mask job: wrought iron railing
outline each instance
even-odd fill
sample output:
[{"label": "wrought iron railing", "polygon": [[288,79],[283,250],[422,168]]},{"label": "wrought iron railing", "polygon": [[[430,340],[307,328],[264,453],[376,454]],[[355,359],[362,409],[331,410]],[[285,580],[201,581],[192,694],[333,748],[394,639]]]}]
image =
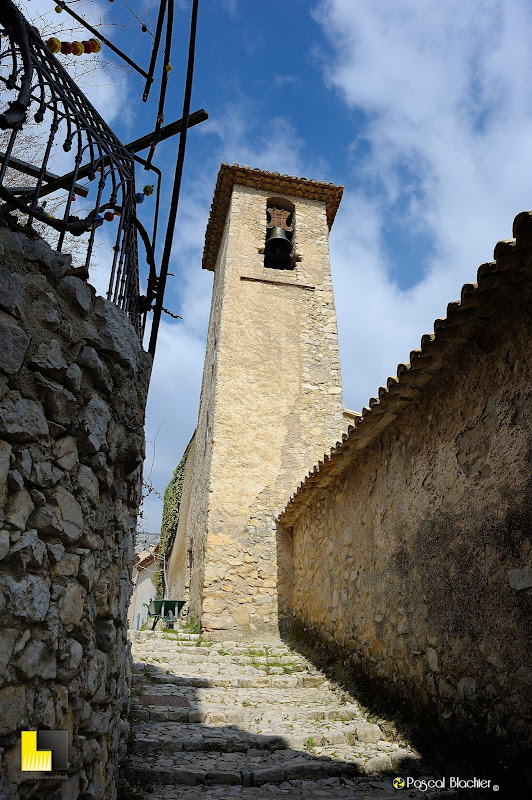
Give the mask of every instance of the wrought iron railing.
[{"label": "wrought iron railing", "polygon": [[[85,237],[83,267],[87,274],[95,243],[96,230],[111,219],[116,223],[107,297],[126,312],[141,336],[149,301],[140,297],[137,234],[139,229],[148,252],[150,271],[147,290],[152,293],[155,271],[151,241],[136,218],[134,157],[119,140],[42,40],[10,0],[2,0],[0,7],[0,23],[3,33],[0,43],[0,79],[2,86],[3,111],[0,115],[0,127],[4,132],[5,146],[0,154],[0,197],[8,209],[23,213],[29,227],[37,220],[58,234],[54,247],[61,252],[68,236]],[[24,153],[24,141],[31,129],[37,141],[37,164],[17,157],[18,146]],[[77,213],[79,197],[88,199],[85,212]],[[50,170],[54,160],[60,163],[60,177]],[[48,213],[47,202],[54,197],[54,214]]]},{"label": "wrought iron railing", "polygon": [[[188,128],[209,118],[203,108],[190,114],[198,4],[199,0],[192,0],[189,46],[181,119],[163,126],[163,114],[170,63],[174,0],[161,0],[151,61],[147,73],[113,45],[111,49],[147,79],[142,100],[147,99],[151,86],[165,18],[166,37],[156,125],[153,131],[126,145],[120,141],[11,0],[0,0],[0,87],[5,102],[0,107],[0,131],[4,131],[5,145],[0,152],[0,196],[5,208],[21,214],[30,228],[36,221],[57,234],[56,249],[63,250],[72,237],[80,237],[85,245],[80,273],[87,277],[98,228],[113,221],[117,226],[109,272],[110,276],[107,297],[126,312],[142,340],[148,311],[154,311],[148,351],[155,354],[161,312],[168,312],[163,302],[178,206]],[[160,205],[161,171],[151,163],[156,143],[178,133],[179,139],[174,178],[158,274],[154,258]],[[147,233],[136,214],[136,204],[144,199],[147,188],[141,193],[135,193],[135,161],[155,175],[155,203],[152,234]],[[140,295],[138,241],[139,237],[148,268],[144,277],[145,293]],[[92,31],[97,32],[62,1],[58,0],[59,6]],[[24,157],[30,135],[35,136],[32,159]],[[87,200],[85,211],[79,210],[78,196]],[[150,152],[145,160],[136,155],[148,147]],[[57,162],[60,175],[51,171]]]}]

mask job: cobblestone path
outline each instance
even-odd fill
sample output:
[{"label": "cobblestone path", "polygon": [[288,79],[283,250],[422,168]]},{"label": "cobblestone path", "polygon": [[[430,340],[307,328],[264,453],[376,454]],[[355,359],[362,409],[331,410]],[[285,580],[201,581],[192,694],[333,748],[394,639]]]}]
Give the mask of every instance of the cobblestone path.
[{"label": "cobblestone path", "polygon": [[205,641],[196,634],[143,632],[130,632],[134,664],[132,684],[132,730],[134,737],[128,761],[127,778],[147,800],[271,800],[276,797],[292,800],[386,800],[422,797],[426,799],[456,797],[454,790],[419,791],[413,788],[398,792],[391,781],[398,776],[439,777],[433,770],[427,771],[420,758],[385,720],[369,721],[357,701],[334,687],[311,663],[280,642],[272,644]]}]

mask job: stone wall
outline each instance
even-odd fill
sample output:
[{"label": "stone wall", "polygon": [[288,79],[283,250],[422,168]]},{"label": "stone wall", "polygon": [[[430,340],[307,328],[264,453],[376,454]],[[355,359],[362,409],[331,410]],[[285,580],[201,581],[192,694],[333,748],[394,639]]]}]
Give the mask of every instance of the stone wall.
[{"label": "stone wall", "polygon": [[274,190],[234,184],[215,268],[212,306],[199,415],[193,455],[187,462],[186,473],[188,514],[182,514],[169,568],[174,586],[180,588],[188,582],[177,577],[186,552],[192,551],[190,590],[190,614],[213,636],[278,636],[280,575],[278,569],[275,519],[306,470],[342,433],[344,422],[337,330],[329,259],[327,202],[297,195],[303,184],[294,179],[293,194],[280,197],[295,204],[295,249],[300,257],[293,270],[265,269],[263,250],[266,232],[266,208]]},{"label": "stone wall", "polygon": [[[151,360],[141,349],[133,328],[121,310],[95,294],[94,289],[71,272],[70,257],[54,253],[45,242],[4,226],[0,231],[0,643],[0,708],[1,800],[23,797],[114,800],[116,793],[118,756],[128,729],[123,714],[128,708],[129,652],[126,637],[126,612],[131,591],[130,578],[144,447],[143,420]],[[20,730],[68,729],[70,769],[45,781],[42,773],[20,773]]]},{"label": "stone wall", "polygon": [[532,605],[531,530],[532,524],[532,316],[532,247],[519,245],[519,240],[499,244],[497,262],[481,267],[477,284],[465,285],[461,303],[450,304],[447,319],[437,321],[435,335],[424,337],[422,350],[412,352],[410,360],[369,405],[364,420],[306,481],[283,514],[279,544],[292,564],[291,609],[295,627],[330,644],[355,676],[361,674],[386,697],[404,701],[419,719],[436,720],[444,731],[512,743],[514,754],[531,746],[530,705],[532,694],[530,615]]}]

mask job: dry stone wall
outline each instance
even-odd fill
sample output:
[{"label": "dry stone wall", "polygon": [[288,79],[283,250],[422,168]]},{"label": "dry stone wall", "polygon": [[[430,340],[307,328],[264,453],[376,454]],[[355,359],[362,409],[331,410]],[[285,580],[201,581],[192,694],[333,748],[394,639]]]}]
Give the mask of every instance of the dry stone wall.
[{"label": "dry stone wall", "polygon": [[[71,271],[70,257],[54,253],[45,242],[4,226],[0,232],[0,707],[1,800],[33,796],[66,800],[115,798],[118,760],[128,728],[123,714],[128,708],[129,652],[126,636],[126,613],[131,592],[130,575],[134,546],[134,531],[140,495],[144,446],[143,421],[151,358],[142,351],[134,329],[122,311],[95,294],[95,290]],[[20,730],[67,729],[69,770],[46,780],[43,773],[20,773]]]},{"label": "dry stone wall", "polygon": [[421,718],[436,720],[445,732],[506,742],[513,755],[526,752],[531,744],[530,705],[532,690],[530,615],[532,607],[531,530],[532,522],[532,422],[531,287],[529,266],[491,277],[491,287],[474,321],[451,340],[439,370],[420,392],[405,387],[403,411],[392,415],[386,429],[356,450],[356,440],[340,465],[329,472],[328,487],[319,488],[319,475],[304,488],[284,516],[281,539],[293,566],[291,605],[295,627],[306,630],[306,636],[328,642],[355,676],[361,674],[385,696],[401,700]]}]

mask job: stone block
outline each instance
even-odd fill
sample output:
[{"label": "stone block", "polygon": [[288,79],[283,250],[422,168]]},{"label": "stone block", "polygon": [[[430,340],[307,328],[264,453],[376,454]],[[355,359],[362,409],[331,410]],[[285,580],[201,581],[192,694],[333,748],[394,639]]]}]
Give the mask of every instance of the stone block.
[{"label": "stone block", "polygon": [[30,640],[26,645],[16,663],[16,670],[21,679],[28,680],[36,677],[45,680],[52,680],[56,678],[56,659],[55,654],[43,641]]},{"label": "stone block", "polygon": [[[18,318],[22,317],[22,308],[21,308],[23,284],[21,276],[12,273],[0,265],[0,308],[9,314],[12,314]],[[0,234],[3,240],[3,229]]]},{"label": "stone block", "polygon": [[53,447],[53,453],[57,466],[67,471],[71,470],[79,463],[77,443],[75,438],[71,436],[67,436],[56,441]]},{"label": "stone block", "polygon": [[471,677],[464,677],[458,682],[457,687],[457,692],[458,698],[462,701],[470,702],[472,701],[476,691],[476,680]]},{"label": "stone block", "polygon": [[0,370],[9,375],[14,375],[19,371],[23,363],[30,341],[30,336],[19,326],[15,320],[0,312],[0,340],[2,343],[0,350]]},{"label": "stone block", "polygon": [[57,563],[52,567],[51,574],[54,576],[69,576],[74,577],[78,575],[80,563],[80,555],[65,552]]},{"label": "stone block", "polygon": [[5,505],[8,497],[8,475],[10,470],[12,449],[10,444],[4,441],[0,440],[0,506]]},{"label": "stone block", "polygon": [[77,363],[91,371],[94,377],[96,383],[108,391],[112,389],[112,381],[107,367],[102,361],[93,347],[84,346],[77,358]]},{"label": "stone block", "polygon": [[0,638],[0,680],[8,664],[13,652],[15,642],[18,634],[17,630],[7,628],[9,629],[3,629]]},{"label": "stone block", "polygon": [[53,379],[61,378],[65,375],[69,365],[64,359],[60,343],[57,339],[51,339],[49,343],[43,342],[39,345],[36,352],[30,362],[36,369]]},{"label": "stone block", "polygon": [[382,732],[380,728],[377,724],[364,724],[356,727],[356,731],[358,739],[363,742],[370,743],[374,743],[378,742],[381,738]]},{"label": "stone block", "polygon": [[9,595],[12,608],[14,615],[23,619],[28,622],[42,622],[46,617],[50,603],[50,579],[39,575],[27,574],[18,580],[8,575],[0,576],[0,585],[6,589]]},{"label": "stone block", "polygon": [[284,763],[284,772],[286,780],[303,779],[307,779],[318,780],[327,777],[328,772],[326,763],[307,759],[295,758]]},{"label": "stone block", "polygon": [[15,493],[11,496],[6,508],[5,518],[5,522],[8,523],[18,530],[25,530],[28,519],[31,514],[34,510],[35,506],[28,491],[24,489]]},{"label": "stone block", "polygon": [[17,556],[21,559],[24,569],[28,566],[33,567],[38,567],[42,565],[46,554],[46,546],[39,537],[36,530],[30,530],[23,534],[19,540],[10,548],[9,559]]},{"label": "stone block", "polygon": [[240,770],[235,769],[231,771],[221,767],[219,770],[212,770],[207,773],[205,781],[207,785],[236,785],[240,786],[242,784],[242,780]]},{"label": "stone block", "polygon": [[7,554],[9,550],[10,544],[10,539],[9,532],[1,529],[0,534],[0,560],[3,560]]},{"label": "stone block", "polygon": [[25,724],[26,716],[26,689],[22,686],[11,686],[0,689],[0,736],[5,736],[20,728]]},{"label": "stone block", "polygon": [[508,571],[507,578],[509,584],[511,588],[519,591],[530,588],[532,587],[532,568],[528,565],[521,568],[512,569]]},{"label": "stone block", "polygon": [[78,624],[83,615],[86,591],[78,582],[72,582],[67,585],[65,592],[60,602],[59,611],[59,617],[65,626],[74,625]]},{"label": "stone block", "polygon": [[23,398],[17,393],[11,393],[0,402],[0,433],[8,439],[18,442],[25,442],[49,435],[48,425],[41,405],[36,401],[29,399]]},{"label": "stone block", "polygon": [[102,447],[106,442],[107,429],[111,418],[111,412],[108,405],[97,393],[94,392],[89,402],[79,415],[79,422],[84,426],[86,433],[83,439],[84,445],[89,453],[96,453],[100,451]]},{"label": "stone block", "polygon": [[437,651],[433,648],[429,647],[427,650],[427,657],[429,669],[433,672],[439,672],[439,662],[438,655]]},{"label": "stone block", "polygon": [[103,351],[109,353],[121,363],[132,369],[137,370],[139,363],[139,352],[138,339],[130,322],[125,313],[119,309],[115,305],[101,297],[96,297],[94,304],[95,313],[99,320],[98,333],[101,339],[101,346]]},{"label": "stone block", "polygon": [[88,313],[90,309],[94,290],[89,284],[74,276],[67,276],[62,279],[59,284],[59,288],[62,294],[68,298],[75,310],[75,311],[84,315]]},{"label": "stone block", "polygon": [[81,508],[79,504],[72,495],[60,485],[54,492],[54,498],[57,504],[60,514],[61,520],[61,530],[69,541],[75,541],[80,537],[83,530],[83,516]]},{"label": "stone block", "polygon": [[368,774],[374,774],[392,771],[392,763],[390,757],[385,754],[379,754],[369,759],[365,764],[365,772]]},{"label": "stone block", "polygon": [[80,368],[77,364],[71,364],[68,368],[65,375],[64,380],[65,385],[74,392],[77,393],[80,391],[82,380],[82,372]]}]

